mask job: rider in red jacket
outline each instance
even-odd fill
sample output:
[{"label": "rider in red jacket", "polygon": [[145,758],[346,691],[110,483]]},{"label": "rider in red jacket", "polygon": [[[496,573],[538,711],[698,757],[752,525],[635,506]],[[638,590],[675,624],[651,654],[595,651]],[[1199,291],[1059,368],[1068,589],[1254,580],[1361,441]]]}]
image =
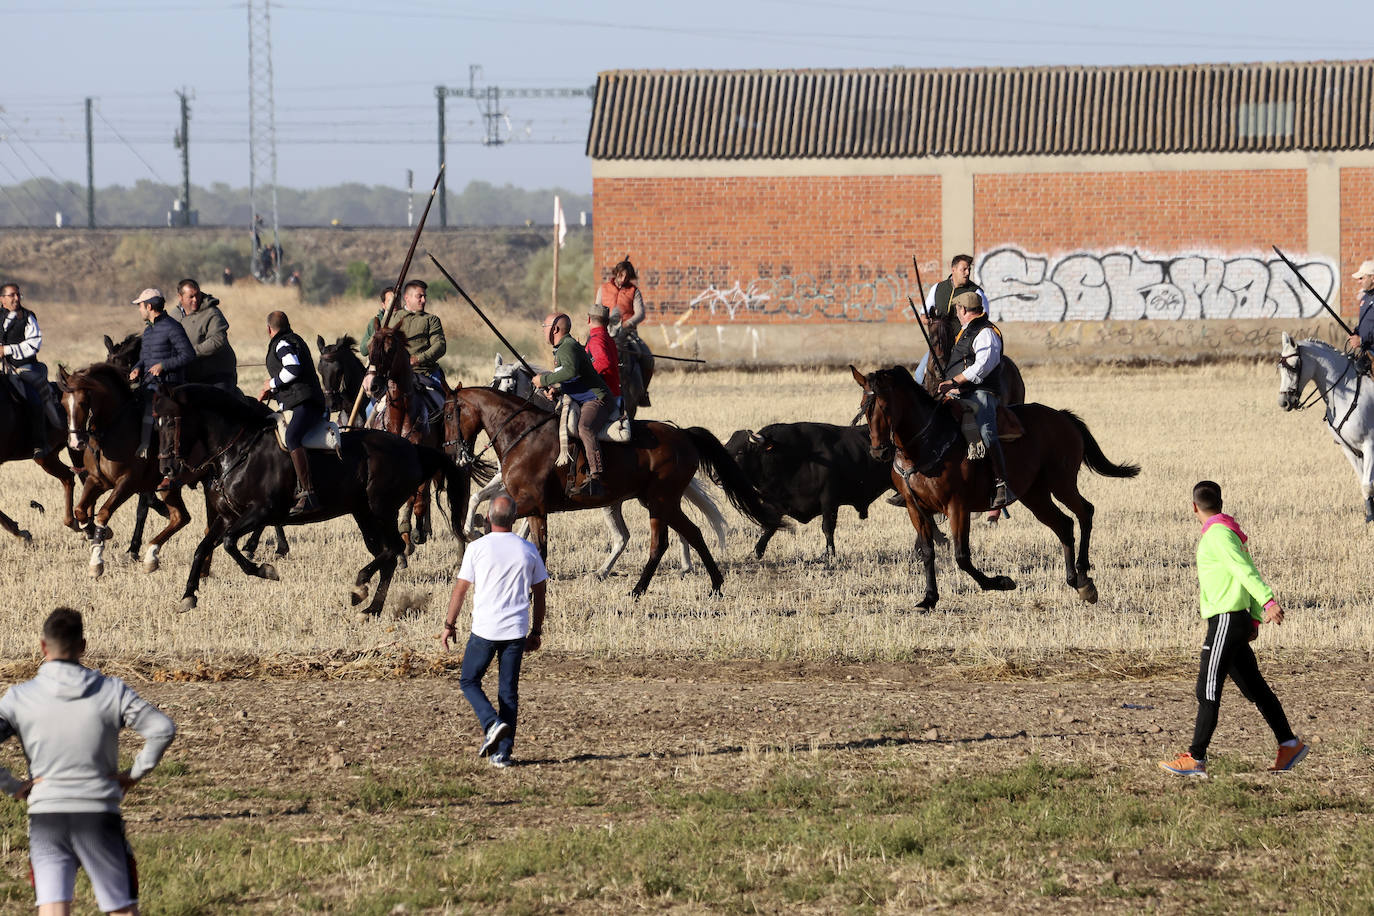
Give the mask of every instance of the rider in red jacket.
[{"label": "rider in red jacket", "polygon": [[586,349],[592,360],[594,366],[607,385],[612,396],[618,400],[621,396],[621,386],[619,374],[619,360],[617,346],[607,330],[610,311],[605,305],[592,305],[588,311],[589,336]]}]

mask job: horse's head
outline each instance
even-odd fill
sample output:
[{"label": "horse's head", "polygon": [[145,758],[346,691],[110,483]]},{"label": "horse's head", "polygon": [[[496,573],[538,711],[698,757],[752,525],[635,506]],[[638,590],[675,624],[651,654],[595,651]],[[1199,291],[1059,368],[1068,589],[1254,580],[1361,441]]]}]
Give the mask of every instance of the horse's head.
[{"label": "horse's head", "polygon": [[495,358],[494,374],[491,385],[493,389],[525,399],[529,399],[534,394],[534,387],[533,380],[529,372],[519,363],[504,363],[500,355]]},{"label": "horse's head", "polygon": [[387,326],[379,329],[373,336],[369,344],[368,361],[375,371],[372,377],[369,394],[373,399],[379,399],[386,394],[388,381],[394,382],[401,391],[409,391],[413,374],[405,337],[397,326]]},{"label": "horse's head", "polygon": [[877,372],[866,376],[850,364],[852,376],[863,391],[859,413],[855,418],[856,423],[861,416],[869,426],[870,438],[869,453],[875,460],[884,461],[892,460],[894,448],[889,420],[885,403],[880,402],[882,397],[878,387]]},{"label": "horse's head", "polygon": [[1278,360],[1280,384],[1279,403],[1283,410],[1290,411],[1299,408],[1301,401],[1301,391],[1310,377],[1304,370],[1304,362],[1297,344],[1286,331],[1282,336],[1281,350]]},{"label": "horse's head", "polygon": [[102,338],[107,352],[106,362],[126,371],[130,370],[139,360],[141,353],[141,334],[134,333],[127,336],[117,344],[107,335]]},{"label": "horse's head", "polygon": [[166,477],[174,479],[186,470],[183,449],[183,434],[189,431],[182,428],[186,413],[178,399],[165,391],[160,391],[154,396],[153,411],[158,431],[159,443],[158,459],[160,472]]},{"label": "horse's head", "polygon": [[355,352],[356,342],[351,336],[340,337],[334,344],[326,345],[322,336],[316,336],[320,356],[317,363],[321,385],[325,398],[327,410],[332,413],[351,409],[350,391],[355,392],[361,380],[363,367]]},{"label": "horse's head", "polygon": [[[898,440],[898,429],[913,420],[924,424],[935,404],[916,383],[908,370],[900,366],[878,370],[865,376],[851,365],[851,373],[864,392],[859,414],[854,420],[864,417],[867,421],[870,433],[870,453],[875,460],[886,461],[892,458],[894,449],[901,444]],[[926,417],[921,417],[922,407],[926,407]]]},{"label": "horse's head", "polygon": [[460,385],[445,396],[443,411],[444,433],[443,450],[461,467],[467,467],[473,459],[472,449],[481,426],[480,414],[467,400],[466,391]]},{"label": "horse's head", "polygon": [[76,373],[68,373],[65,367],[59,367],[59,386],[67,416],[69,449],[78,451],[86,447],[93,434],[98,438],[100,428],[111,422],[121,405],[131,397],[125,371],[109,363],[93,365]]}]

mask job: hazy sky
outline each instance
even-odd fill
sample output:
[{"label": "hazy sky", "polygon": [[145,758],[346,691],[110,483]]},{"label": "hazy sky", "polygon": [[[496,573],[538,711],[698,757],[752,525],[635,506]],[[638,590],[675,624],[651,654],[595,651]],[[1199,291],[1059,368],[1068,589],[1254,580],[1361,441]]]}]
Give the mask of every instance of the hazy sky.
[{"label": "hazy sky", "polygon": [[[437,167],[435,85],[467,86],[471,64],[484,68],[478,84],[517,88],[591,86],[600,70],[634,68],[919,67],[1345,59],[1368,58],[1374,4],[1320,0],[1305,3],[1051,0],[1036,3],[771,0],[552,3],[517,0],[481,4],[435,0],[286,0],[270,5],[280,185],[307,188],[347,181],[402,186],[406,169],[414,169],[416,186],[429,187]],[[228,0],[3,0],[4,76],[0,83],[0,186],[38,176],[86,182],[84,97],[94,97],[95,184],[130,184],[143,178],[180,182],[180,162],[171,140],[179,122],[177,89],[192,92],[191,181],[246,186],[248,177],[248,7]],[[469,179],[590,191],[590,165],[583,152],[590,104],[586,99],[508,101],[510,143],[485,148],[474,101],[448,100],[449,188],[460,189]]]}]

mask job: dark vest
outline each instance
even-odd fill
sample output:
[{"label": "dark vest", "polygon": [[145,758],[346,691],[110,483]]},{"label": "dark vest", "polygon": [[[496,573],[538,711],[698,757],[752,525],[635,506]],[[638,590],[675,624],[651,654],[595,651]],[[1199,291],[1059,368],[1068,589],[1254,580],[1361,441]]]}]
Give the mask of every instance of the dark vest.
[{"label": "dark vest", "polygon": [[[930,309],[930,315],[942,318],[953,314],[951,305],[952,299],[956,292],[953,286],[951,278],[947,278],[938,283],[934,291],[933,304]],[[970,282],[958,288],[957,292],[980,291],[981,287],[974,283]]]},{"label": "dark vest", "polygon": [[[14,345],[21,344],[25,341],[27,324],[33,313],[21,306],[14,313],[14,317],[9,326],[0,336],[0,343],[7,345]],[[23,357],[10,355],[5,357],[9,364],[16,367],[34,365],[37,361],[37,356]]]},{"label": "dark vest", "polygon": [[[990,328],[1001,338],[1000,330],[983,314],[973,320],[963,328],[951,349],[948,376],[952,378],[975,361],[974,342],[984,328]],[[980,383],[968,385],[972,388],[986,390],[1000,397],[1001,389],[1000,381],[1002,368],[1000,360],[998,364]]]},{"label": "dark vest", "polygon": [[295,353],[300,363],[296,370],[296,377],[290,382],[275,389],[275,396],[283,410],[292,409],[308,402],[317,402],[320,407],[324,407],[324,396],[308,346],[300,336],[292,332],[280,332],[270,340],[265,363],[271,378],[279,379],[284,366],[277,348],[285,341]]}]

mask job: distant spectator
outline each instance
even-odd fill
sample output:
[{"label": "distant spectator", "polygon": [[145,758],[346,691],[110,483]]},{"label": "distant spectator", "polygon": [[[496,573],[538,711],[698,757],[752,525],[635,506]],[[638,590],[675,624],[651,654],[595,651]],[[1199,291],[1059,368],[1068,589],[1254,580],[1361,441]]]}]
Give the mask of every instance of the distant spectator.
[{"label": "distant spectator", "polygon": [[234,276],[230,266],[225,266],[223,270],[223,282],[226,287],[232,287],[234,280]]}]

